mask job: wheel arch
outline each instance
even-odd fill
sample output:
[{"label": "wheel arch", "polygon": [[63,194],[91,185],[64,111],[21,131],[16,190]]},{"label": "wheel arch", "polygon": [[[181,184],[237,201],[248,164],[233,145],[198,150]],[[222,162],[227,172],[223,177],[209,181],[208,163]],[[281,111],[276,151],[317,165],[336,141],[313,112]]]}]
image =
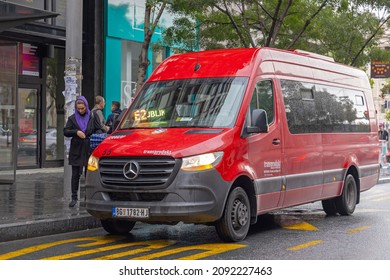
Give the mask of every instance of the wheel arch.
[{"label": "wheel arch", "polygon": [[251,217],[251,224],[252,224],[256,223],[257,219],[257,203],[254,185],[254,183],[252,179],[245,175],[242,175],[235,179],[229,192],[230,195],[230,193],[235,187],[239,187],[243,188],[247,195],[250,203]]}]

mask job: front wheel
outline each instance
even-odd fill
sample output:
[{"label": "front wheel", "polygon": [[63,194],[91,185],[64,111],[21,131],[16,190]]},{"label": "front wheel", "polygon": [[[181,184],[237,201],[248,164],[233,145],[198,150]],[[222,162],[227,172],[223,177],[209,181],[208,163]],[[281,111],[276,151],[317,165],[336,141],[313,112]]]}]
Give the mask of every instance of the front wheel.
[{"label": "front wheel", "polygon": [[220,220],[217,221],[215,225],[217,233],[222,240],[229,242],[236,242],[245,239],[249,230],[250,222],[250,203],[247,195],[243,188],[239,187],[235,187],[231,192],[226,203],[223,215]]},{"label": "front wheel", "polygon": [[331,199],[322,200],[322,206],[324,211],[327,215],[332,216],[336,215],[338,212],[337,208],[336,207],[335,198],[331,198]]},{"label": "front wheel", "polygon": [[111,219],[102,219],[101,222],[102,226],[104,230],[111,234],[125,234],[131,231],[133,228],[136,222],[132,221],[121,220]]},{"label": "front wheel", "polygon": [[348,174],[345,180],[342,195],[339,197],[335,198],[335,203],[337,210],[338,211],[340,215],[346,215],[344,216],[351,215],[354,211],[356,206],[357,198],[357,187],[356,182],[354,178],[351,174]]}]

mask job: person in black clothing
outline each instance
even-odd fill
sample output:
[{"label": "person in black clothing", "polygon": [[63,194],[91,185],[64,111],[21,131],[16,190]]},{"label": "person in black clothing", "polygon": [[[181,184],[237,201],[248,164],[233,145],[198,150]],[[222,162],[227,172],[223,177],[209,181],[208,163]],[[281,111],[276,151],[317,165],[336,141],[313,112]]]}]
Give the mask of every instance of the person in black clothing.
[{"label": "person in black clothing", "polygon": [[383,127],[385,126],[381,125],[380,124],[378,133],[379,139],[380,140],[384,140],[388,141],[389,140],[389,136],[387,131],[383,129],[385,128]]},{"label": "person in black clothing", "polygon": [[112,113],[108,116],[107,120],[106,125],[110,127],[108,134],[111,134],[113,130],[115,130],[116,127],[119,122],[118,123],[118,119],[122,111],[120,108],[120,102],[116,101],[112,101],[111,110]]},{"label": "person in black clothing", "polygon": [[105,124],[106,122],[103,113],[102,109],[103,110],[105,106],[105,99],[101,96],[96,96],[95,99],[95,105],[91,111],[91,113],[95,119],[95,126],[99,128],[97,131],[97,133],[101,134],[102,133],[108,133],[110,127]]},{"label": "person in black clothing", "polygon": [[72,193],[71,198],[71,202],[69,203],[69,207],[73,207],[77,204],[79,184],[80,177],[83,171],[83,167],[86,168],[90,154],[90,144],[89,137],[96,129],[95,122],[89,109],[87,100],[83,96],[79,96],[75,102],[75,113],[69,117],[63,131],[64,131],[64,136],[68,137],[72,137],[70,147],[68,160],[70,165],[72,166],[71,189]]}]

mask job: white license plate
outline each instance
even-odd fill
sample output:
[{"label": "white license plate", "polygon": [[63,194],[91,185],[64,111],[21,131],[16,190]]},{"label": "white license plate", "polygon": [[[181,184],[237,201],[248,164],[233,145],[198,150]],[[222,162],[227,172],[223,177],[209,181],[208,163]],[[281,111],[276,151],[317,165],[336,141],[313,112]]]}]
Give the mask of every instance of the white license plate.
[{"label": "white license plate", "polygon": [[112,209],[112,216],[114,217],[118,217],[137,218],[149,218],[149,208],[127,208],[115,207],[113,208]]}]

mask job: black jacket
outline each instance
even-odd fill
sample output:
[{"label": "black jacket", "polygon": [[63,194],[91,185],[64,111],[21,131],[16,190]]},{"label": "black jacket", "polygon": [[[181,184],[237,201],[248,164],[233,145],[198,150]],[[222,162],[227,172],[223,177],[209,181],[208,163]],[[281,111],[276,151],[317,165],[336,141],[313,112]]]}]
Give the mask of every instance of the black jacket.
[{"label": "black jacket", "polygon": [[379,140],[384,140],[388,141],[389,140],[389,136],[387,131],[385,130],[381,131],[379,130],[378,132]]},{"label": "black jacket", "polygon": [[69,117],[67,122],[64,128],[64,136],[68,137],[72,137],[70,146],[69,155],[69,165],[76,166],[86,166],[88,162],[88,159],[90,155],[90,141],[89,137],[96,131],[96,127],[92,115],[90,116],[85,134],[86,134],[86,138],[84,140],[77,136],[77,131],[81,130],[76,121],[75,115],[74,114]]}]

